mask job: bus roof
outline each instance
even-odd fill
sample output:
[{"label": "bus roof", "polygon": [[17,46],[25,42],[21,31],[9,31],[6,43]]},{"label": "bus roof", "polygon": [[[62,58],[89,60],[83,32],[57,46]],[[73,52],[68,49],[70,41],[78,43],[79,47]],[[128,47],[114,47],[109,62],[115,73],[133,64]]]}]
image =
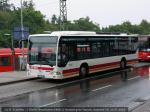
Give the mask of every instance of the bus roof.
[{"label": "bus roof", "polygon": [[124,34],[97,34],[96,32],[88,31],[54,31],[54,32],[47,34],[39,34],[29,35],[32,36],[78,36],[76,35],[81,36],[89,36],[93,35],[94,36],[119,36],[123,37],[130,36],[139,36],[137,35],[129,35],[122,33]]},{"label": "bus roof", "polygon": [[96,35],[96,32],[84,31],[54,31],[56,32],[52,32],[51,35]]},{"label": "bus roof", "polygon": [[54,31],[54,32],[47,34],[39,34],[29,35],[32,36],[63,36],[76,35],[96,35],[96,32],[84,31]]}]

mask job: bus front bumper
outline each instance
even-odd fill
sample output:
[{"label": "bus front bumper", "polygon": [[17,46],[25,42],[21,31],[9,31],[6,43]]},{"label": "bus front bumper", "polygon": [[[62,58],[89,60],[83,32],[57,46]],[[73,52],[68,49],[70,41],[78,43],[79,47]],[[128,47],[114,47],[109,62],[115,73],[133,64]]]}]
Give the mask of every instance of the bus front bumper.
[{"label": "bus front bumper", "polygon": [[42,74],[34,74],[29,71],[27,71],[27,75],[32,77],[36,77],[50,79],[64,79],[64,76],[62,74],[52,73],[46,74],[48,75]]}]

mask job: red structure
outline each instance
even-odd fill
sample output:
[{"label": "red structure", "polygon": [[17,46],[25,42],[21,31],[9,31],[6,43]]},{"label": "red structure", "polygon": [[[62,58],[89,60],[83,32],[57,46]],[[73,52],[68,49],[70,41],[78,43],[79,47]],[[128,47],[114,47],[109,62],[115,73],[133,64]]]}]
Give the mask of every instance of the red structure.
[{"label": "red structure", "polygon": [[142,49],[144,50],[140,50],[138,53],[139,62],[140,61],[150,61],[150,50],[148,49]]},{"label": "red structure", "polygon": [[[10,48],[0,48],[0,72],[4,72],[13,71],[14,70],[14,66],[12,65],[14,65],[12,51]],[[19,69],[19,57],[23,55],[22,53],[22,49],[18,48],[16,48],[14,49],[15,55],[15,62],[16,60],[15,64],[15,66],[16,64],[15,69]],[[24,53],[26,57],[28,51],[27,48],[24,48]]]}]

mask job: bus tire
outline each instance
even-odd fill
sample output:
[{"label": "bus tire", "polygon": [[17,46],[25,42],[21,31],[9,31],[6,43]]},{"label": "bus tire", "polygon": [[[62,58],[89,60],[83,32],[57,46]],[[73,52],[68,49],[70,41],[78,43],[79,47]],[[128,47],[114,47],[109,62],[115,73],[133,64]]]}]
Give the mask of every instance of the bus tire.
[{"label": "bus tire", "polygon": [[138,59],[138,62],[142,62],[142,60],[140,59]]},{"label": "bus tire", "polygon": [[87,76],[89,72],[88,65],[86,64],[82,64],[80,67],[79,75],[81,79],[82,78],[83,78]]},{"label": "bus tire", "polygon": [[126,59],[122,59],[120,63],[120,69],[125,69],[127,67],[126,63]]}]

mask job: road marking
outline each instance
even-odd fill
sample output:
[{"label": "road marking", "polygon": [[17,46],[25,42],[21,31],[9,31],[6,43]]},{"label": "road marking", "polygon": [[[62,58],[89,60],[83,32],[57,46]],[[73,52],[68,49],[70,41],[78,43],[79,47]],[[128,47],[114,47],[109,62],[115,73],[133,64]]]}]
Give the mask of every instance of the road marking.
[{"label": "road marking", "polygon": [[127,80],[133,80],[141,77],[139,76],[134,77]]},{"label": "road marking", "polygon": [[93,92],[103,89],[107,88],[112,86],[113,85],[109,85],[99,88],[92,90]]},{"label": "road marking", "polygon": [[68,99],[64,99],[50,103],[40,106],[40,107],[44,107],[52,105],[58,103],[62,102]]}]

